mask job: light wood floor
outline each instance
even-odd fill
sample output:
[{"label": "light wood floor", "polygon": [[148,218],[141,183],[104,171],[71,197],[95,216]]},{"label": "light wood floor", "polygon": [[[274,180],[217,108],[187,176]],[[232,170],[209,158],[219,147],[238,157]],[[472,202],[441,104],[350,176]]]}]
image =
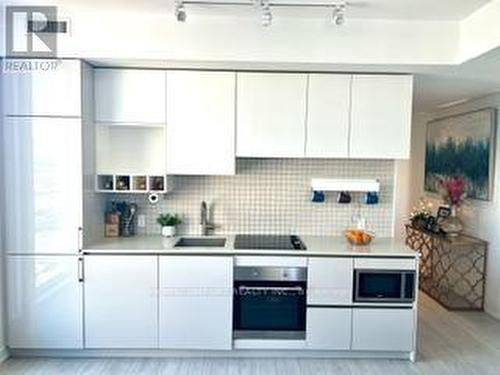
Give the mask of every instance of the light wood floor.
[{"label": "light wood floor", "polygon": [[204,374],[219,375],[289,375],[302,374],[311,375],[342,374],[379,375],[404,374],[437,374],[441,375],[456,374],[472,375],[477,374],[500,374],[500,322],[482,313],[467,312],[455,313],[448,312],[427,297],[422,295],[420,309],[419,358],[417,363],[413,364],[407,361],[395,360],[283,359],[166,359],[150,358],[78,359],[12,358],[0,365],[0,374],[14,375],[19,374],[40,375],[63,374],[115,374],[119,375],[136,374],[202,375]]}]

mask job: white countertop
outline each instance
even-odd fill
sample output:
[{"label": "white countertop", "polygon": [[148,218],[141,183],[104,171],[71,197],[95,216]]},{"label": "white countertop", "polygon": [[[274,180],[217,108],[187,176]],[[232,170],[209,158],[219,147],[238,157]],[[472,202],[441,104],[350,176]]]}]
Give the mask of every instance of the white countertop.
[{"label": "white countertop", "polygon": [[365,256],[380,257],[417,257],[418,253],[407,247],[404,242],[393,238],[375,238],[369,246],[351,246],[344,237],[326,236],[300,236],[308,250],[292,250],[288,251],[278,250],[234,250],[234,235],[220,236],[211,236],[227,238],[226,247],[190,247],[174,248],[175,244],[180,238],[166,238],[159,236],[145,236],[106,238],[90,246],[85,247],[83,251],[87,254],[147,254],[170,255],[269,255],[292,256],[348,256],[361,257]]}]

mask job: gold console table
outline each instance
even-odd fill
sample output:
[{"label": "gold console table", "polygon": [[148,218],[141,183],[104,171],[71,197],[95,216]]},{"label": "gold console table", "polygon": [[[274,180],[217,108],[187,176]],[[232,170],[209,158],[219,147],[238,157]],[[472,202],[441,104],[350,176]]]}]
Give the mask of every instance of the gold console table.
[{"label": "gold console table", "polygon": [[406,245],[421,254],[420,263],[420,275],[419,279],[420,289],[449,310],[483,310],[486,275],[487,253],[487,242],[468,235],[461,235],[454,237],[436,235],[408,224],[406,228]]}]

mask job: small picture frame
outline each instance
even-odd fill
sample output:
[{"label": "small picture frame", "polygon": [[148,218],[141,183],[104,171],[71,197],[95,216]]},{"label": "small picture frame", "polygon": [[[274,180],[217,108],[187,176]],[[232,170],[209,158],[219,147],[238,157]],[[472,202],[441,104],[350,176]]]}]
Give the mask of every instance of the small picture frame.
[{"label": "small picture frame", "polygon": [[437,215],[437,220],[440,221],[444,219],[449,217],[451,214],[451,208],[448,206],[441,206],[438,208]]}]

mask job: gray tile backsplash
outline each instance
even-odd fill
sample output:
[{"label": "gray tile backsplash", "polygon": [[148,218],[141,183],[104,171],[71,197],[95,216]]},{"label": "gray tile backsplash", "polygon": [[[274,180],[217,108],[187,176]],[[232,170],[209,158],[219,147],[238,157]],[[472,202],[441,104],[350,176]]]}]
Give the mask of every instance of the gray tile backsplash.
[{"label": "gray tile backsplash", "polygon": [[[213,206],[213,218],[218,227],[215,234],[256,233],[293,233],[305,235],[339,235],[351,222],[352,216],[358,208],[367,219],[368,226],[375,231],[378,236],[390,236],[392,232],[394,178],[394,162],[390,160],[289,159],[254,159],[246,158],[237,160],[237,174],[233,176],[172,176],[174,190],[162,197],[157,205],[149,205],[146,195],[114,195],[108,199],[132,201],[139,205],[139,214],[146,214],[146,228],[137,228],[137,234],[159,234],[160,228],[156,221],[157,214],[166,212],[180,214],[184,223],[178,227],[178,234],[200,235],[200,206],[202,199]],[[381,183],[380,203],[372,206],[353,204],[344,205],[336,203],[336,192],[326,193],[326,201],[322,203],[311,203],[310,179],[316,177],[349,178],[378,178]],[[354,193],[352,202],[361,202],[364,194]]]}]

